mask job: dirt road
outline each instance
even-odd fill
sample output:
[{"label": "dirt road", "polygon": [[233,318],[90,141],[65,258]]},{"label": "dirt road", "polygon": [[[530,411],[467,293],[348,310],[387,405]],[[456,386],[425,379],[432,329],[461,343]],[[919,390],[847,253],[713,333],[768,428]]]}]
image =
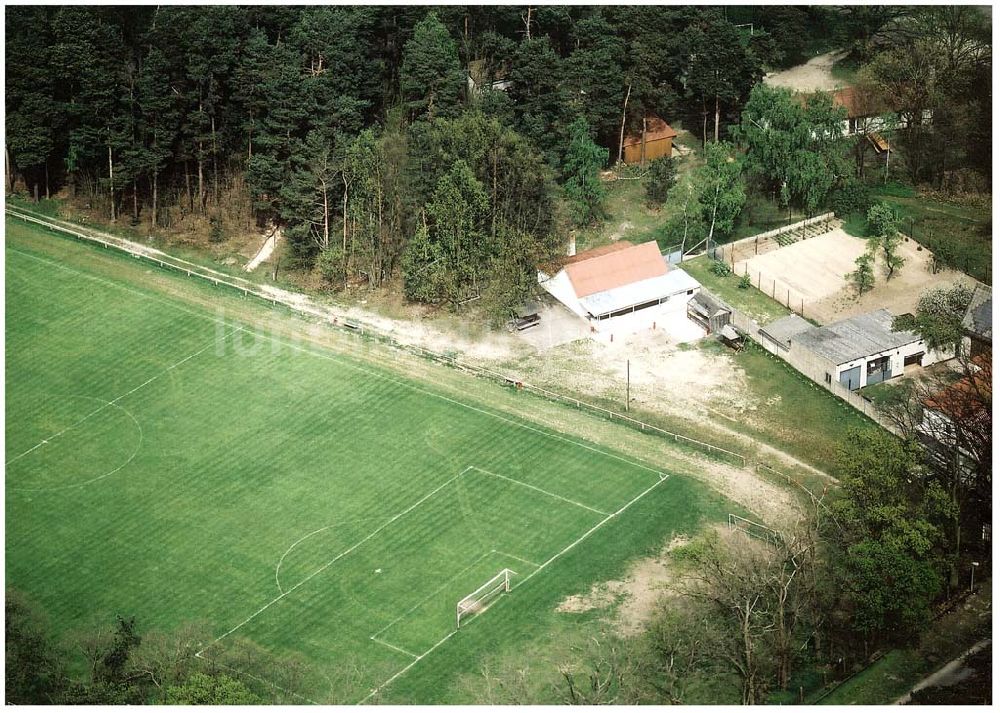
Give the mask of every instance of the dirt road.
[{"label": "dirt road", "polygon": [[934,686],[946,688],[960,683],[972,672],[963,665],[967,658],[975,654],[986,647],[991,645],[991,638],[979,642],[959,656],[928,677],[919,682],[911,691],[897,701],[896,704],[901,705],[909,702],[913,694],[925,688]]},{"label": "dirt road", "polygon": [[768,85],[788,88],[798,92],[825,91],[830,91],[843,87],[845,83],[833,77],[832,68],[835,63],[847,55],[847,51],[835,51],[820,55],[809,60],[804,64],[779,72],[772,73],[765,76],[764,81]]}]

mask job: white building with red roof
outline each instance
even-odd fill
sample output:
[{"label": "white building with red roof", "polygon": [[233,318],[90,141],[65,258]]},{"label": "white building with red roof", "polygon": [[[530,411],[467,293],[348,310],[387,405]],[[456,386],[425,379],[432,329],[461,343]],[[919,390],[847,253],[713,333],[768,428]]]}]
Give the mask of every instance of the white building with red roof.
[{"label": "white building with red roof", "polygon": [[678,267],[670,265],[654,241],[636,245],[622,241],[565,258],[551,276],[543,272],[539,272],[539,281],[542,287],[571,311],[589,323],[592,333],[613,339],[615,334],[623,336],[647,330],[663,329],[680,340],[702,337],[706,331],[687,318],[687,303],[700,289],[700,283]]}]

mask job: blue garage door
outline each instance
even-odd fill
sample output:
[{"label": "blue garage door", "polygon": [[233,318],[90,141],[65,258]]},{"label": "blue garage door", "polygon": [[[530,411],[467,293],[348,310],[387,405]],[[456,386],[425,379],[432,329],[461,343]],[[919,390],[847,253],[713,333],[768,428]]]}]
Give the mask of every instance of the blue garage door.
[{"label": "blue garage door", "polygon": [[848,370],[841,372],[839,379],[841,384],[852,390],[856,390],[860,388],[861,374],[861,365]]}]

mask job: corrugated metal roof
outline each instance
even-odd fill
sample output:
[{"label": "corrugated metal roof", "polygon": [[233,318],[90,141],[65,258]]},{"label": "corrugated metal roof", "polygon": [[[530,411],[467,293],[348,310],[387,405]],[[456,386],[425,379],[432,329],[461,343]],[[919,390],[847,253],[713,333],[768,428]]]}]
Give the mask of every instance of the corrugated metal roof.
[{"label": "corrugated metal roof", "polygon": [[892,331],[893,315],[885,308],[873,312],[857,316],[822,327],[804,331],[792,337],[791,341],[798,344],[838,365],[900,347],[920,340],[920,336],[910,331]]},{"label": "corrugated metal roof", "polygon": [[[667,138],[674,138],[679,134],[660,117],[653,115],[648,115],[646,122],[646,143]],[[627,147],[641,144],[643,139],[641,130],[636,133],[631,133],[626,136],[623,141],[623,146]]]},{"label": "corrugated metal roof", "polygon": [[965,330],[985,340],[992,341],[992,288],[977,284],[973,292],[972,298],[964,316],[962,324]]},{"label": "corrugated metal roof", "polygon": [[665,274],[643,280],[588,296],[580,300],[581,305],[594,317],[668,297],[700,287],[700,283],[681,269],[675,268]]},{"label": "corrugated metal roof", "polygon": [[761,328],[761,332],[765,333],[768,337],[777,342],[783,344],[787,347],[793,337],[816,327],[795,313],[785,317],[772,322]]},{"label": "corrugated metal roof", "polygon": [[582,298],[667,274],[668,268],[660,253],[656,241],[651,241],[638,245],[633,245],[610,252],[588,257],[586,253],[576,256],[583,259],[567,264],[565,268],[578,298]]}]

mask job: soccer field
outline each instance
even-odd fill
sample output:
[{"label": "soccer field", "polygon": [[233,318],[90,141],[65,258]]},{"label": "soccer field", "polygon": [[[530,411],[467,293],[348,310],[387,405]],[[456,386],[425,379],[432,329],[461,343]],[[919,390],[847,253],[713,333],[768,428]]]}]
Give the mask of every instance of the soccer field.
[{"label": "soccer field", "polygon": [[[355,702],[379,695],[432,653],[518,609],[509,604],[545,579],[578,546],[609,531],[625,510],[677,482],[650,465],[496,411],[474,400],[457,400],[421,383],[353,358],[253,331],[234,321],[80,269],[7,239],[6,495],[8,583],[37,597],[60,629],[84,628],[99,616],[136,615],[142,626],[166,629],[191,621],[206,621],[213,637],[201,642],[200,656],[239,668],[239,646],[248,639],[274,655],[297,654],[305,663],[297,688],[311,702]],[[506,569],[512,591],[469,613],[456,628],[456,603]],[[349,662],[353,676],[331,675]]]}]

